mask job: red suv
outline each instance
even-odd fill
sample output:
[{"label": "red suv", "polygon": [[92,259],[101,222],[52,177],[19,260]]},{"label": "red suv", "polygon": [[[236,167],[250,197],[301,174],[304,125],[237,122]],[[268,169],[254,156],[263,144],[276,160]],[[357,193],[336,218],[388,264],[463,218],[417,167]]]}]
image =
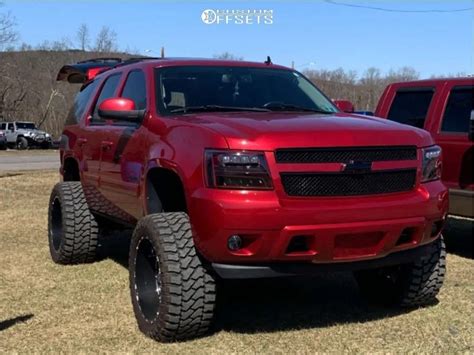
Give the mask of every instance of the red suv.
[{"label": "red suv", "polygon": [[49,244],[53,261],[64,264],[94,261],[101,231],[115,225],[134,228],[129,254],[130,288],[133,307],[139,327],[147,335],[161,341],[175,341],[203,335],[211,326],[216,298],[216,282],[222,279],[235,279],[310,275],[325,270],[352,270],[363,293],[375,301],[405,306],[417,306],[432,302],[441,287],[445,271],[445,249],[441,234],[448,206],[447,190],[440,180],[441,151],[427,132],[386,120],[343,113],[302,74],[271,62],[257,63],[238,61],[139,58],[125,61],[110,59],[93,60],[63,67],[57,79],[84,83],[69,114],[61,141],[61,172],[63,179],[52,191],[49,208]]}]

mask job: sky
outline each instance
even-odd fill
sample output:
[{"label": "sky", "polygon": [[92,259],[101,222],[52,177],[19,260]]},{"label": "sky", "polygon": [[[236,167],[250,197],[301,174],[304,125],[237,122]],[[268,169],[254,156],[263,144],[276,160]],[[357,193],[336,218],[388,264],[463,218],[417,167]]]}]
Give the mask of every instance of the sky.
[{"label": "sky", "polygon": [[[370,67],[378,67],[384,72],[404,66],[414,67],[423,78],[436,74],[474,73],[473,55],[474,47],[473,11],[443,12],[474,7],[474,1],[367,1],[362,0],[312,1],[172,1],[60,1],[5,0],[1,11],[10,11],[16,20],[21,42],[36,45],[46,40],[52,41],[67,37],[78,47],[75,37],[79,25],[86,22],[94,37],[103,25],[108,26],[116,32],[120,49],[133,49],[143,54],[158,56],[163,45],[167,56],[188,57],[212,57],[218,53],[228,52],[252,61],[263,61],[269,54],[274,63],[290,66],[293,61],[296,69],[334,69],[341,67],[346,70],[355,70],[360,74]],[[205,9],[222,10],[273,10],[273,24],[205,24],[200,17]],[[391,11],[370,9],[357,6],[377,7]]]}]

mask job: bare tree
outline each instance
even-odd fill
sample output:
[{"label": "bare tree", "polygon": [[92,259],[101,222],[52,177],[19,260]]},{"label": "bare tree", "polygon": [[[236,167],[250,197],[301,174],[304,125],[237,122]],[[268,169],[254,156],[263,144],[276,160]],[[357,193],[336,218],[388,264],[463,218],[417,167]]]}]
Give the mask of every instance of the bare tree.
[{"label": "bare tree", "polygon": [[94,50],[97,52],[112,52],[117,51],[117,33],[106,26],[103,26],[96,38]]},{"label": "bare tree", "polygon": [[[14,18],[9,11],[6,13],[0,13],[0,50],[6,45],[13,43],[18,39],[18,33],[15,29],[16,23]],[[3,6],[2,2],[0,2],[0,6]]]},{"label": "bare tree", "polygon": [[36,50],[53,51],[64,51],[68,50],[72,47],[72,43],[71,42],[67,37],[64,37],[60,40],[56,40],[51,42],[46,40],[41,43],[35,47]]},{"label": "bare tree", "polygon": [[88,27],[87,24],[83,23],[84,24],[81,24],[77,31],[76,36],[77,41],[78,39],[80,49],[85,52],[88,47],[89,49],[90,44],[90,32]]},{"label": "bare tree", "polygon": [[233,60],[237,60],[241,61],[245,59],[244,58],[240,56],[238,56],[226,51],[227,52],[222,52],[224,53],[214,55],[214,59]]}]

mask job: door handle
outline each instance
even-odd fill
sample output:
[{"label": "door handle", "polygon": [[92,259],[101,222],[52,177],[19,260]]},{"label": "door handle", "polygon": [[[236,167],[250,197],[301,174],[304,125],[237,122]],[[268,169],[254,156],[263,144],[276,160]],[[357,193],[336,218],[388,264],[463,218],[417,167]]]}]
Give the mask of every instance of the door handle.
[{"label": "door handle", "polygon": [[79,147],[81,147],[85,144],[87,143],[87,139],[85,138],[78,138],[77,143]]},{"label": "door handle", "polygon": [[101,147],[103,151],[107,151],[111,149],[113,145],[113,142],[108,141],[104,141],[102,142],[101,143]]}]

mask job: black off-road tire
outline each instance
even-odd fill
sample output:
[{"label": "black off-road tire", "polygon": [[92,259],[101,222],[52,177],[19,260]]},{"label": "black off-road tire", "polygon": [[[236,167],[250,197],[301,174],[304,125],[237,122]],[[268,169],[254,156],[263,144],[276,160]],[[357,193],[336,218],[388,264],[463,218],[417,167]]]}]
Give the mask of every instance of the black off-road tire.
[{"label": "black off-road tire", "polygon": [[370,301],[392,306],[411,307],[417,307],[432,304],[436,301],[436,297],[443,284],[446,268],[446,252],[445,245],[442,235],[437,240],[431,243],[428,255],[411,264],[397,266],[370,270],[359,271],[354,273],[355,278],[362,292]]},{"label": "black off-road tire", "polygon": [[49,243],[50,253],[53,261],[59,264],[72,264],[87,263],[95,261],[98,245],[98,225],[93,215],[90,211],[83,192],[82,187],[80,182],[62,182],[55,185],[52,191],[49,204],[48,229]]},{"label": "black off-road tire", "polygon": [[205,335],[209,330],[213,319],[216,296],[216,286],[213,278],[204,267],[202,261],[196,251],[187,214],[180,212],[151,214],[140,220],[135,229],[131,241],[129,259],[130,285],[132,303],[139,329],[149,337],[162,342],[169,342],[187,340]]},{"label": "black off-road tire", "polygon": [[16,148],[19,150],[26,150],[28,147],[28,140],[24,137],[18,137],[16,145]]}]

